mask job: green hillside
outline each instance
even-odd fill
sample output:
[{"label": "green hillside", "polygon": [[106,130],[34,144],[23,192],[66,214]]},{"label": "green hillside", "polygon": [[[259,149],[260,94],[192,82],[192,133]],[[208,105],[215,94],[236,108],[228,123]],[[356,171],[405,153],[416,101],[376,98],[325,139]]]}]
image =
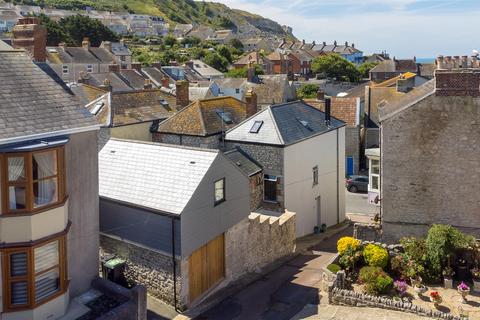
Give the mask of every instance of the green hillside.
[{"label": "green hillside", "polygon": [[170,23],[190,23],[196,25],[204,25],[213,27],[215,29],[222,29],[247,30],[247,32],[258,31],[258,33],[265,32],[277,36],[286,36],[281,26],[277,23],[271,20],[244,11],[232,9],[222,4],[209,2],[186,0],[9,0],[13,3],[20,4],[37,5],[62,9],[73,10],[83,10],[88,6],[98,10],[119,11],[134,13],[162,16]]}]

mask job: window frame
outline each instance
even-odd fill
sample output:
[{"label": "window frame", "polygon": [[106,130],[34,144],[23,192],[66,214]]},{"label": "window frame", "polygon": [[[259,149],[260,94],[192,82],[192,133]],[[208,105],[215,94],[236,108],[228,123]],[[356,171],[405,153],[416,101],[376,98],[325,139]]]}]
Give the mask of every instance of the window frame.
[{"label": "window frame", "polygon": [[318,165],[317,165],[312,168],[312,174],[313,186],[315,186],[319,184],[318,173]]},{"label": "window frame", "polygon": [[[55,147],[38,149],[26,152],[12,152],[0,153],[0,163],[2,168],[0,186],[2,195],[2,199],[6,199],[2,203],[1,214],[14,216],[28,214],[35,214],[49,210],[63,205],[67,199],[66,190],[66,178],[65,155],[65,150],[64,146],[59,146]],[[48,177],[33,179],[33,158],[35,154],[42,153],[56,151],[56,175]],[[39,180],[57,179],[57,198],[54,202],[41,206],[35,207],[34,184]],[[15,181],[9,182],[9,175],[8,158],[24,157],[25,182],[21,183]],[[9,186],[25,185],[25,198],[26,206],[22,209],[11,209],[9,200],[10,191]]]},{"label": "window frame", "polygon": [[[274,175],[264,174],[263,181],[263,201],[269,203],[278,203],[277,185],[278,183],[278,176]],[[266,196],[266,189],[267,191],[266,184],[269,183],[273,183],[275,190],[275,200],[267,199]]]},{"label": "window frame", "polygon": [[[219,179],[214,182],[214,206],[217,206],[222,203],[226,201],[226,181],[225,177],[220,179]],[[223,187],[222,189],[223,195],[222,199],[217,200],[216,197],[216,184],[222,181],[223,183]]]},{"label": "window frame", "polygon": [[62,65],[62,74],[69,74],[69,66],[67,65]]},{"label": "window frame", "polygon": [[[378,192],[380,192],[380,160],[378,159],[370,159],[369,168],[369,176],[368,187],[369,191]],[[377,179],[377,188],[373,187],[373,178]],[[377,173],[374,173],[373,170],[374,167],[377,167],[378,171]],[[376,166],[373,162],[377,162]]]},{"label": "window frame", "polygon": [[93,73],[93,65],[92,64],[88,64],[86,67],[88,73]]},{"label": "window frame", "polygon": [[[9,247],[2,250],[3,290],[3,307],[5,312],[9,312],[27,310],[33,309],[50,301],[64,294],[67,290],[69,283],[67,276],[67,260],[66,239],[68,228],[60,234],[35,243],[31,245]],[[56,269],[59,271],[59,287],[57,291],[37,302],[35,300],[35,278]],[[49,244],[58,240],[58,264],[41,271],[35,273],[35,249]],[[20,276],[10,276],[10,255],[19,253],[26,253],[27,257],[27,274]],[[27,303],[20,305],[13,305],[11,302],[11,284],[17,282],[27,282]]]}]

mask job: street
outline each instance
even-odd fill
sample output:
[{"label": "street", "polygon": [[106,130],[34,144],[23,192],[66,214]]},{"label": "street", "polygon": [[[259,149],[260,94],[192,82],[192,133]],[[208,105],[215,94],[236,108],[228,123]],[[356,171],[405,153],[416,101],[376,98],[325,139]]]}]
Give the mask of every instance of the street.
[{"label": "street", "polygon": [[365,215],[373,216],[377,213],[379,213],[379,207],[375,205],[368,203],[368,198],[367,193],[360,193],[362,192],[354,193],[349,192],[345,188],[346,198],[345,196],[346,214]]}]

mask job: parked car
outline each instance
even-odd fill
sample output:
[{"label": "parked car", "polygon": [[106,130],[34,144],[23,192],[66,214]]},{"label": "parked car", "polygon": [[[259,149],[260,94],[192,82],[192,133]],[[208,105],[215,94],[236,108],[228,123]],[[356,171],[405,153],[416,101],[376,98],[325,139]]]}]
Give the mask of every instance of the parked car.
[{"label": "parked car", "polygon": [[369,180],[368,176],[363,176],[354,175],[350,176],[346,181],[346,186],[347,190],[353,193],[355,193],[359,191],[363,191],[367,192],[368,190],[368,186]]}]

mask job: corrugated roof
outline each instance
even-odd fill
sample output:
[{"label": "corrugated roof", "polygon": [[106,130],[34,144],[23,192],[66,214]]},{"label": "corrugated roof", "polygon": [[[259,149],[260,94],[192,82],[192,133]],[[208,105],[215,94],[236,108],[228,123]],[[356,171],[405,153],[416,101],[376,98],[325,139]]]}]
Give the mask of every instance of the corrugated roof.
[{"label": "corrugated roof", "polygon": [[5,51],[0,53],[0,139],[4,139],[81,128],[97,125],[96,121],[87,110],[83,108],[73,95],[68,93],[50,77],[32,62],[30,57],[24,52],[12,51]]},{"label": "corrugated roof", "polygon": [[173,214],[181,214],[200,183],[220,151],[189,148],[176,146],[114,139],[110,139],[99,154],[99,196],[132,204],[138,206]]}]

